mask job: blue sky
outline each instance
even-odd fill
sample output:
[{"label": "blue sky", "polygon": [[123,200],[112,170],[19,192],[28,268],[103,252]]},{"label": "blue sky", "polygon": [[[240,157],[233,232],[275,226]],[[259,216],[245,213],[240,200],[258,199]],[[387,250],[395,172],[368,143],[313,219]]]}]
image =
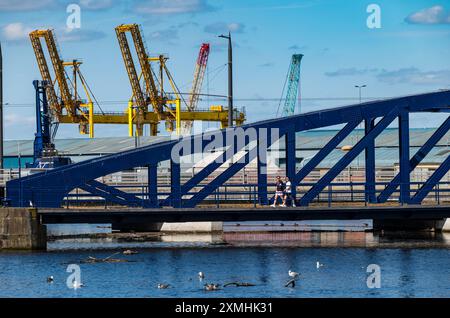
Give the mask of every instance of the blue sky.
[{"label": "blue sky", "polygon": [[[358,93],[354,84],[367,84],[362,96],[379,98],[431,91],[450,87],[450,0],[375,0],[371,1],[321,0],[283,1],[146,0],[126,1],[92,0],[69,1],[61,0],[22,1],[0,0],[0,38],[3,43],[4,68],[5,133],[5,139],[32,139],[34,131],[34,113],[32,80],[40,77],[28,36],[29,31],[39,28],[55,28],[63,59],[67,60],[75,58],[83,59],[82,70],[103,110],[123,110],[131,91],[113,28],[122,23],[138,23],[142,25],[150,54],[165,53],[170,57],[168,65],[181,91],[189,91],[199,47],[202,42],[212,43],[209,64],[209,85],[204,81],[203,92],[223,95],[227,93],[225,64],[227,55],[225,40],[217,38],[218,34],[231,30],[234,41],[234,57],[235,103],[238,107],[245,106],[249,122],[273,117],[276,113],[291,55],[296,52],[304,54],[302,65],[302,112],[355,103]],[[81,7],[81,29],[66,32],[66,8],[68,3],[78,3]],[[373,2],[381,7],[381,29],[369,29],[366,24],[367,15],[366,8]],[[96,129],[96,136],[125,136],[128,128],[99,125]],[[436,126],[439,120],[429,116],[417,115],[411,123],[413,127]],[[58,138],[79,137],[75,124],[60,127]],[[207,101],[202,99],[200,107],[207,107]],[[210,100],[211,105],[226,102]]]}]

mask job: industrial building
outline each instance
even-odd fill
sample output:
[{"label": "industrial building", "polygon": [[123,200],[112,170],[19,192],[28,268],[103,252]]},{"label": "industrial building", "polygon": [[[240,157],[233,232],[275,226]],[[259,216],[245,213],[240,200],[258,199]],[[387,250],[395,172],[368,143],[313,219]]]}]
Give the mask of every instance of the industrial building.
[{"label": "industrial building", "polygon": [[[77,162],[105,155],[132,149],[136,147],[136,139],[128,137],[113,137],[109,138],[90,138],[56,139],[55,144],[60,153],[71,158],[73,162]],[[311,157],[313,157],[339,130],[313,130],[296,134],[296,149],[297,169],[301,168]],[[395,127],[384,131],[376,140],[376,153],[377,167],[386,171],[395,170],[399,160],[398,147],[398,131]],[[33,140],[10,140],[5,142],[5,152],[4,165],[5,169],[17,169],[19,165],[19,157],[23,169],[26,163],[33,161]],[[450,151],[450,134],[446,134],[416,170],[431,171],[445,159]],[[341,147],[334,150],[319,164],[318,169],[328,169],[345,153],[345,147],[354,145],[364,134],[363,130],[356,130],[342,142]],[[431,128],[416,128],[410,130],[410,154],[415,153],[433,133],[435,129]],[[279,145],[279,153],[273,149],[269,149],[269,156],[272,160],[273,166],[281,170],[285,168],[284,145],[282,141]],[[140,147],[169,140],[171,136],[140,136],[139,141]],[[364,167],[364,159],[362,155],[352,162],[349,167],[357,173],[359,167]],[[192,168],[193,164],[184,163],[184,170]],[[168,168],[168,162],[166,167],[162,166],[159,168]]]}]

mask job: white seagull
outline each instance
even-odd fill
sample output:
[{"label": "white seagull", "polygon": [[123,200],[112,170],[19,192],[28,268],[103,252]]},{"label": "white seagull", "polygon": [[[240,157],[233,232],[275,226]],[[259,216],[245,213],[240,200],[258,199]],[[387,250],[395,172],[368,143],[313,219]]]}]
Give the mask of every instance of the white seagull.
[{"label": "white seagull", "polygon": [[319,268],[324,266],[324,264],[321,264],[318,260],[316,263],[316,268],[319,269]]},{"label": "white seagull", "polygon": [[160,289],[166,289],[170,287],[170,284],[164,284],[158,283],[157,288]]},{"label": "white seagull", "polygon": [[300,274],[296,272],[290,270],[289,269],[288,274],[290,277],[295,279],[298,278],[298,277]]},{"label": "white seagull", "polygon": [[205,276],[203,272],[199,272],[198,275],[199,279],[202,280],[206,277]]},{"label": "white seagull", "polygon": [[80,283],[75,280],[74,279],[72,286],[74,289],[78,289],[79,288],[84,287],[84,284]]}]

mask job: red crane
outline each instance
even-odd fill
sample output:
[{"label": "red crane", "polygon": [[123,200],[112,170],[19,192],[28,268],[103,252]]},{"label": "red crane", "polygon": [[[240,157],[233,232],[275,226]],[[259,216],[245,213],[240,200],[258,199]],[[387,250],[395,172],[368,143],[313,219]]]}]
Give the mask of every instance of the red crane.
[{"label": "red crane", "polygon": [[[203,43],[200,48],[194,73],[194,78],[192,87],[190,92],[188,104],[187,105],[188,111],[192,111],[196,110],[199,99],[200,94],[203,80],[206,69],[208,58],[210,50],[210,46],[209,43]],[[193,121],[184,121],[182,124],[182,134],[189,134],[193,125]]]}]

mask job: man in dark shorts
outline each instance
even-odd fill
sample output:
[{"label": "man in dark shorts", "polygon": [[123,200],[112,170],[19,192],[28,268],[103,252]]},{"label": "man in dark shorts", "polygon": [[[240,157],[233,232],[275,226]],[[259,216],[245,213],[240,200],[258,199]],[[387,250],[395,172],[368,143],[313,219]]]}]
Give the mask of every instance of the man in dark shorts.
[{"label": "man in dark shorts", "polygon": [[277,206],[278,197],[279,199],[280,197],[283,202],[284,190],[284,184],[280,176],[277,176],[276,181],[276,191],[273,204],[270,206],[275,207]]}]

